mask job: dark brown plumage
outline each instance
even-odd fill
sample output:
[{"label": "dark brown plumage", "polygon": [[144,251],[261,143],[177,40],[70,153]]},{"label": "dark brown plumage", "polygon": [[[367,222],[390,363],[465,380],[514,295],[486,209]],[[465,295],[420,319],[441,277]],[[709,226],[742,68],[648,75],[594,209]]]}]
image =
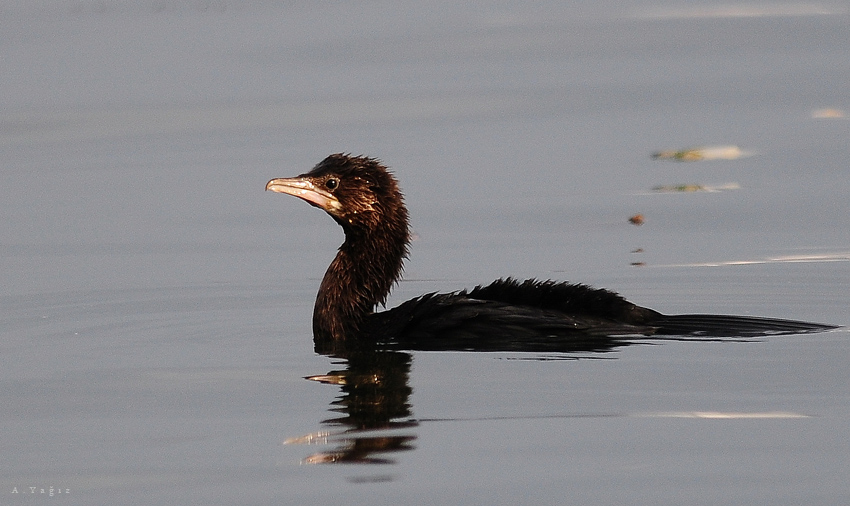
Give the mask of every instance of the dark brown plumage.
[{"label": "dark brown plumage", "polygon": [[396,180],[377,159],[335,153],[322,161],[311,171],[294,178],[271,179],[265,189],[296,196],[326,211],[345,231],[345,240],[323,278],[314,307],[313,326],[315,340],[335,342],[345,341],[398,343],[418,349],[570,349],[569,343],[579,344],[582,349],[606,348],[611,346],[610,336],[661,334],[670,335],[748,336],[778,333],[801,333],[828,330],[835,326],[786,320],[722,315],[666,315],[632,304],[614,292],[578,284],[548,281],[503,279],[468,291],[424,295],[387,311],[375,312],[377,307],[384,304],[393,285],[400,278],[410,242],[407,211]]}]

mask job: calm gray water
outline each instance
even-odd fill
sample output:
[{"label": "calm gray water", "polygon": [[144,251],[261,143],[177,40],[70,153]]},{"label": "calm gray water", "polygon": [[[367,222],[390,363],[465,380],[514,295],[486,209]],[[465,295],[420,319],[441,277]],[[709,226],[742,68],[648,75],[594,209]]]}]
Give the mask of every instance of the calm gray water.
[{"label": "calm gray water", "polygon": [[[310,329],[313,296],[343,234],[327,216],[297,200],[262,191],[267,179],[303,173],[332,151],[378,156],[395,169],[407,197],[417,238],[404,280],[393,292],[390,305],[428,291],[460,289],[507,275],[574,280],[615,289],[636,302],[666,312],[735,312],[850,325],[850,94],[850,12],[845,3],[589,2],[566,7],[554,2],[505,2],[464,6],[438,2],[350,3],[201,0],[101,1],[0,1],[0,210],[0,504],[327,504],[836,504],[850,501],[850,336],[847,330],[737,342],[650,342],[601,353],[558,354],[421,352],[386,354],[348,363],[314,353]],[[651,159],[658,150],[737,145],[747,156],[690,163]],[[381,403],[334,383],[347,368],[352,378],[382,377]],[[737,188],[714,192],[654,193],[655,186],[687,184]],[[353,406],[387,409],[361,420]],[[639,212],[646,220],[639,228],[626,220]]]}]

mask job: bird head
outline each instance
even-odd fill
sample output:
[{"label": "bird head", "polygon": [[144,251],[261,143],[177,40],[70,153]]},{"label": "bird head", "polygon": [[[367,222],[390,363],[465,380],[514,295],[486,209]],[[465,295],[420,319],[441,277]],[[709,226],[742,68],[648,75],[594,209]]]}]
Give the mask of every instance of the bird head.
[{"label": "bird head", "polygon": [[293,195],[325,211],[337,221],[346,231],[367,230],[402,220],[406,229],[407,214],[397,182],[384,165],[378,160],[362,156],[352,156],[344,154],[335,154],[328,157],[317,165],[309,172],[293,178],[278,178],[270,180],[266,186],[266,190]]}]

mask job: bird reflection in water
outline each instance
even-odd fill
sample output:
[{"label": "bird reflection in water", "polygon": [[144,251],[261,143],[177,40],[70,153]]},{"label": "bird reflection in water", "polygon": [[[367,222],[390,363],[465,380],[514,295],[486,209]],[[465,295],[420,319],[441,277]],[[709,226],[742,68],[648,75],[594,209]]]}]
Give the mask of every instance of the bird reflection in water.
[{"label": "bird reflection in water", "polygon": [[321,442],[336,444],[331,450],[315,453],[302,461],[307,464],[342,463],[390,464],[395,462],[385,454],[413,449],[414,434],[404,431],[418,425],[411,417],[409,399],[413,389],[408,385],[412,358],[409,353],[368,349],[345,350],[337,348],[331,355],[345,365],[344,369],[331,371],[324,375],[310,376],[305,379],[341,386],[341,395],[332,403],[331,410],[340,415],[321,421],[330,430],[288,440],[287,444],[300,443],[314,444]]},{"label": "bird reflection in water", "polygon": [[306,464],[351,463],[372,464],[391,464],[396,462],[386,454],[414,449],[415,433],[411,430],[420,424],[412,415],[410,400],[412,389],[409,383],[412,355],[406,351],[457,351],[551,353],[578,358],[577,352],[600,354],[631,343],[618,338],[598,338],[586,341],[568,340],[550,340],[546,342],[503,342],[488,340],[469,342],[441,341],[441,347],[433,342],[415,344],[407,342],[402,346],[396,343],[370,345],[323,339],[317,336],[314,340],[316,353],[331,357],[345,367],[322,375],[307,376],[308,380],[339,386],[342,394],[331,404],[330,410],[340,415],[321,421],[327,430],[285,440],[285,444],[335,444],[332,449],[312,454],[301,461]]}]

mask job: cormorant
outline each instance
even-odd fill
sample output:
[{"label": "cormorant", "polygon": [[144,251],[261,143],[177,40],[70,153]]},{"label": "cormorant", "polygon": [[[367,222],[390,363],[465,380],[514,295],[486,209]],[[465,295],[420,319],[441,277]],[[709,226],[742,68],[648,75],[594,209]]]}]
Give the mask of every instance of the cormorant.
[{"label": "cormorant", "polygon": [[633,304],[614,292],[584,285],[553,281],[500,279],[488,285],[451,293],[423,295],[389,310],[376,312],[377,307],[384,304],[391,289],[401,276],[410,241],[407,210],[396,179],[378,159],[333,153],[309,172],[293,178],[271,179],[266,186],[266,190],[293,195],[327,212],[344,230],[345,239],[322,280],[314,306],[313,331],[316,342],[381,342],[414,343],[417,349],[442,349],[441,341],[451,341],[455,349],[488,349],[488,342],[497,349],[527,349],[536,347],[542,349],[551,341],[582,343],[580,349],[591,349],[597,339],[601,348],[610,347],[610,336],[647,335],[747,336],[816,332],[832,329],[836,326],[771,318],[719,315],[667,315]]}]

